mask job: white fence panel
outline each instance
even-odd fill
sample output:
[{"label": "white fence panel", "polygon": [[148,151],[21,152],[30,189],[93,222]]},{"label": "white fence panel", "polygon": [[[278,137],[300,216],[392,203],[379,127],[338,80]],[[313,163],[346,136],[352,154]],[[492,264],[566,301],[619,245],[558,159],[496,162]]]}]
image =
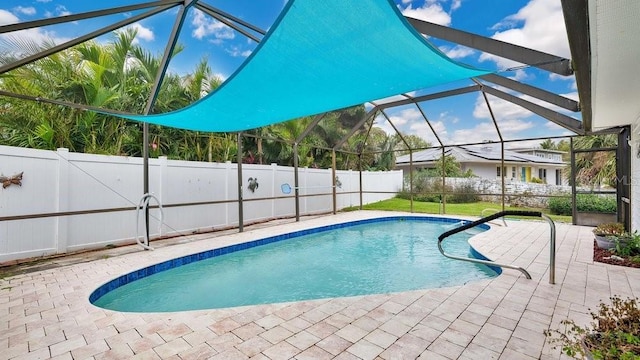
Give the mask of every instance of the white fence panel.
[{"label": "white fence panel", "polygon": [[[61,180],[59,184],[61,191],[66,192],[66,196],[60,196],[60,202],[66,205],[60,207],[60,211],[80,211],[97,209],[129,207],[136,206],[142,194],[143,185],[142,180],[142,159],[138,158],[117,156],[97,156],[89,154],[70,153],[65,150],[59,150]],[[126,241],[134,236],[135,224],[135,211],[119,211],[96,214],[64,217],[60,218],[60,237],[58,246],[60,252],[71,251],[96,246]],[[150,179],[156,179],[159,173],[157,164],[150,163]],[[151,229],[157,229],[159,223],[151,221]],[[157,187],[156,182],[151,182],[151,188]],[[66,173],[66,182],[62,177],[62,173]]]},{"label": "white fence panel", "polygon": [[[0,187],[0,216],[12,216],[35,213],[51,213],[59,211],[58,192],[58,157],[55,152],[46,152],[35,150],[0,146],[0,174],[6,176],[12,176],[24,171],[22,186],[11,185],[6,188]],[[57,245],[58,222],[59,218],[51,217],[21,221],[8,221],[0,222],[0,254],[14,254],[15,258],[38,256],[55,253]]]},{"label": "white fence panel", "polygon": [[300,191],[300,195],[318,195],[316,196],[308,196],[304,197],[304,213],[309,213],[309,214],[329,212],[333,210],[332,199],[332,186],[331,171],[326,169],[319,169],[305,168],[303,172],[300,172],[304,179],[304,185],[301,185]]},{"label": "white fence panel", "polygon": [[341,209],[346,207],[359,206],[359,194],[350,192],[359,191],[359,176],[357,171],[345,170],[339,170],[335,172],[341,184],[341,185],[336,191],[336,195],[337,208]]},{"label": "white fence panel", "polygon": [[295,195],[295,191],[294,187],[295,183],[295,177],[293,169],[292,167],[276,166],[274,177],[275,195],[277,197],[282,197],[282,199],[278,199],[274,201],[274,218],[286,217],[295,216],[295,199],[290,197]]},{"label": "white fence panel", "polygon": [[270,197],[274,194],[274,182],[273,175],[274,167],[270,165],[243,165],[242,183],[244,203],[243,211],[245,223],[250,223],[256,221],[262,221],[273,217],[272,200],[252,200]]},{"label": "white fence panel", "polygon": [[[159,228],[160,210],[151,208],[150,232],[153,236],[199,232],[239,226],[238,190],[241,190],[244,198],[243,219],[244,224],[295,215],[295,196],[294,168],[275,165],[243,165],[242,182],[238,184],[237,165],[229,162],[223,164],[169,160],[162,158],[150,159],[149,178],[150,193],[157,197],[163,206],[164,226]],[[122,208],[135,208],[143,194],[143,164],[140,158],[71,153],[64,149],[48,151],[0,146],[0,175],[9,176],[24,171],[22,186],[13,185],[0,190],[0,217]],[[110,244],[131,243],[136,235],[136,210],[127,210],[29,219],[0,221],[0,262],[91,248],[97,248]],[[299,169],[300,195],[321,195],[300,197],[300,215],[327,213],[333,210],[331,169]],[[359,205],[359,173],[354,171],[337,171],[341,187],[337,188],[337,208]],[[402,184],[402,172],[363,173],[363,183],[368,191],[396,191]],[[365,202],[393,197],[393,194],[364,194]],[[282,191],[282,184],[288,184],[291,190],[288,195]],[[251,192],[249,178],[258,182]],[[143,217],[140,213],[140,236],[142,232]]]},{"label": "white fence panel", "polygon": [[394,196],[394,194],[387,194],[384,192],[391,192],[396,193],[402,189],[402,170],[397,170],[395,171],[363,172],[363,182],[362,186],[364,194],[363,195],[363,204],[371,203],[387,199]]}]

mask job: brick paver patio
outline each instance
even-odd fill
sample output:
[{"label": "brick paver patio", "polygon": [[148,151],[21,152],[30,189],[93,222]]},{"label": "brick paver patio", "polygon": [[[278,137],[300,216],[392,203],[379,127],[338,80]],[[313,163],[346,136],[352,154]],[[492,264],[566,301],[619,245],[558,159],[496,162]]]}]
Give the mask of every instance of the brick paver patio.
[{"label": "brick paver patio", "polygon": [[46,260],[40,270],[8,276],[9,267],[0,269],[5,274],[0,282],[0,359],[376,359],[560,359],[560,353],[545,344],[544,329],[558,327],[560,320],[569,317],[581,322],[589,322],[588,309],[613,295],[639,297],[640,293],[640,270],[595,263],[592,259],[593,236],[590,228],[557,223],[556,285],[548,284],[549,258],[549,227],[546,222],[508,221],[508,227],[496,226],[470,240],[475,247],[492,260],[524,266],[534,278],[528,281],[520,272],[507,269],[497,278],[468,283],[462,286],[387,294],[328,299],[212,310],[169,313],[121,313],[102,309],[89,304],[88,295],[99,285],[117,276],[154,263],[200,251],[281,233],[339,222],[393,214],[386,212],[350,212],[269,227],[251,228],[242,233],[213,234],[185,239],[164,240],[178,245],[160,247],[154,251],[138,251],[133,247],[112,249],[82,261]]}]

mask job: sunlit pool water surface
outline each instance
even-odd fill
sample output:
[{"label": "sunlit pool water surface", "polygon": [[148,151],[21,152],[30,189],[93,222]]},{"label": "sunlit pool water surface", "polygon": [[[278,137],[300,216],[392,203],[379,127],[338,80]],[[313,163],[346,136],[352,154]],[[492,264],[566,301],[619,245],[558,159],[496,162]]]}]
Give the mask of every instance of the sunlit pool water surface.
[{"label": "sunlit pool water surface", "polygon": [[[437,236],[455,225],[450,219],[414,217],[376,219],[321,228],[315,232],[241,250],[219,255],[196,261],[197,255],[191,256],[188,264],[180,265],[181,261],[167,262],[126,275],[102,286],[92,294],[90,300],[99,307],[125,312],[160,312],[218,308],[313,299],[394,292],[459,285],[472,281],[496,276],[497,272],[488,267],[444,258],[437,249]],[[449,238],[443,243],[446,252],[462,256],[477,255],[469,246],[467,240],[475,233],[485,230],[475,228]]]}]

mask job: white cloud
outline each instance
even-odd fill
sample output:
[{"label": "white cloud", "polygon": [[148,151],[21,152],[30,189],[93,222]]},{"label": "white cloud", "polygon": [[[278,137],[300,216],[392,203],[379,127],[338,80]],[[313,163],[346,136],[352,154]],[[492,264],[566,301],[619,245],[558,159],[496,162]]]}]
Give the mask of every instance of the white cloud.
[{"label": "white cloud", "polygon": [[194,13],[193,18],[191,23],[194,28],[192,32],[192,36],[200,40],[211,35],[214,37],[214,40],[209,40],[213,43],[220,43],[224,40],[232,39],[236,36],[233,30],[226,25],[205,15],[202,11],[196,10]]},{"label": "white cloud", "polygon": [[[9,51],[14,53],[18,56],[29,55],[20,53],[20,49],[13,48],[7,49],[6,47],[13,43],[17,40],[21,42],[28,41],[32,42],[36,44],[40,44],[52,41],[57,44],[70,40],[67,38],[58,37],[54,31],[45,31],[40,28],[33,28],[24,30],[1,34],[0,35],[0,48],[4,48],[3,51]],[[5,25],[17,23],[21,20],[10,12],[2,9],[0,9],[0,25]]]},{"label": "white cloud", "polygon": [[[69,11],[68,11],[66,7],[62,5],[57,5],[54,11],[45,11],[43,15],[47,18],[63,16],[71,15],[73,13]],[[73,23],[77,24],[77,21]]]},{"label": "white cloud", "polygon": [[423,122],[424,124],[424,119],[420,111],[415,106],[411,106],[402,110],[390,117],[393,122],[399,126],[404,125],[408,123]]},{"label": "white cloud", "polygon": [[492,141],[499,140],[495,127],[493,123],[485,121],[476,125],[475,127],[468,129],[463,129],[455,130],[452,136],[445,142],[452,144],[458,144],[479,143],[487,140]]},{"label": "white cloud", "polygon": [[129,25],[128,28],[132,28],[136,30],[136,36],[133,42],[135,44],[139,43],[139,40],[143,40],[147,42],[153,41],[155,38],[154,32],[151,29],[144,26],[139,23],[136,23]]},{"label": "white cloud", "polygon": [[215,73],[214,76],[218,78],[223,82],[227,80],[228,76],[221,73]]},{"label": "white cloud", "polygon": [[462,3],[462,0],[452,0],[451,9],[451,11],[454,11],[461,7]]},{"label": "white cloud", "polygon": [[[480,143],[488,140],[491,141],[496,141],[500,140],[495,126],[492,121],[484,121],[469,129],[462,129],[454,131],[451,141],[456,144]],[[500,132],[505,139],[518,137],[517,135],[534,127],[534,123],[530,121],[526,121],[515,119],[501,121],[499,122]]]},{"label": "white cloud", "polygon": [[[570,54],[562,10],[560,1],[555,0],[532,0],[516,13],[507,17],[500,23],[495,25],[494,28],[508,28],[503,31],[497,31],[492,38],[510,43],[569,58]],[[480,57],[480,61],[494,61],[501,70],[519,65],[518,63],[489,54],[483,53]],[[521,24],[521,28],[516,26]]]},{"label": "white cloud", "polygon": [[[406,108],[401,110],[391,109],[385,112],[392,124],[401,132],[406,133],[405,129],[405,125],[409,122],[421,116],[416,108]],[[396,134],[396,132],[391,125],[384,116],[380,114],[376,118],[375,122],[377,126],[381,128],[388,134]]]},{"label": "white cloud", "polygon": [[13,9],[14,11],[22,14],[31,16],[36,14],[36,9],[33,7],[26,7],[18,6]]},{"label": "white cloud", "polygon": [[10,12],[5,10],[0,9],[0,25],[5,25],[17,23],[19,22],[19,18]]},{"label": "white cloud", "polygon": [[458,45],[453,47],[449,47],[445,46],[439,48],[448,57],[452,59],[458,59],[466,57],[471,55],[475,53],[476,52],[472,49],[464,46]]},{"label": "white cloud", "polygon": [[549,80],[552,81],[568,81],[569,83],[568,87],[572,90],[577,90],[576,76],[563,76],[558,74],[552,73],[550,74],[549,75]]},{"label": "white cloud", "polygon": [[[440,145],[437,139],[434,135],[426,121],[422,120],[411,124],[406,134],[415,135],[421,138],[432,145]],[[442,122],[430,123],[438,133],[439,137],[446,136],[446,128]]]},{"label": "white cloud", "polygon": [[[532,115],[532,113],[520,106],[493,96],[488,95],[487,98],[494,114],[499,114],[500,119],[524,119]],[[478,94],[473,112],[473,117],[479,119],[486,119],[491,120],[491,115],[482,94]]]},{"label": "white cloud", "polygon": [[450,14],[445,11],[439,3],[435,2],[431,2],[427,1],[421,7],[413,8],[410,2],[406,8],[399,7],[403,15],[421,20],[430,22],[445,26],[451,26],[451,18]]},{"label": "white cloud", "polygon": [[253,52],[250,50],[243,50],[236,46],[233,46],[226,50],[227,53],[234,57],[248,57]]},{"label": "white cloud", "polygon": [[36,2],[45,3],[51,2],[53,0],[36,0]]},{"label": "white cloud", "polygon": [[387,134],[392,135],[396,134],[395,130],[393,128],[389,123],[384,116],[380,115],[378,116],[377,116],[374,122],[374,127],[380,128],[381,129]]},{"label": "white cloud", "polygon": [[[391,109],[386,113],[393,124],[402,134],[418,136],[427,142],[433,145],[438,145],[439,143],[419,110],[414,106],[406,107],[399,111]],[[396,134],[395,130],[383,116],[379,115],[376,119],[376,126],[380,128],[388,134]],[[443,121],[429,121],[439,136],[446,136],[447,132]]]},{"label": "white cloud", "polygon": [[65,16],[70,15],[73,13],[69,11],[68,11],[65,6],[61,5],[57,5],[56,8],[56,12],[57,16]]}]

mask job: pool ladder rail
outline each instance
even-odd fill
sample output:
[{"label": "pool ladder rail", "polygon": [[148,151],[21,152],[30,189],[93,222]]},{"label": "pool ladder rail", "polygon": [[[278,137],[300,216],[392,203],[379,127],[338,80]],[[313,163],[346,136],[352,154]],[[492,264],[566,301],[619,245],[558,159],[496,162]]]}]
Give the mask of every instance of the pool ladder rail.
[{"label": "pool ladder rail", "polygon": [[144,216],[145,224],[148,224],[149,218],[149,204],[152,199],[156,201],[160,212],[159,225],[159,230],[161,235],[164,216],[162,205],[160,201],[157,197],[149,193],[147,193],[142,196],[136,208],[136,242],[145,250],[154,250],[154,248],[149,245],[150,242],[150,238],[148,229],[148,225],[145,225],[144,230],[144,236],[142,240],[139,233],[140,231],[140,212]]},{"label": "pool ladder rail", "polygon": [[517,270],[523,273],[527,279],[531,279],[531,276],[527,270],[521,267],[507,264],[501,264],[488,260],[484,260],[466,257],[461,257],[448,254],[444,251],[442,244],[443,240],[448,237],[455,234],[496,219],[506,216],[515,216],[538,217],[544,218],[550,224],[550,256],[549,279],[549,284],[555,284],[555,251],[556,233],[554,221],[543,213],[536,211],[522,211],[508,210],[496,213],[471,222],[467,222],[460,226],[442,233],[438,238],[438,248],[442,255],[452,259],[493,266]]}]

